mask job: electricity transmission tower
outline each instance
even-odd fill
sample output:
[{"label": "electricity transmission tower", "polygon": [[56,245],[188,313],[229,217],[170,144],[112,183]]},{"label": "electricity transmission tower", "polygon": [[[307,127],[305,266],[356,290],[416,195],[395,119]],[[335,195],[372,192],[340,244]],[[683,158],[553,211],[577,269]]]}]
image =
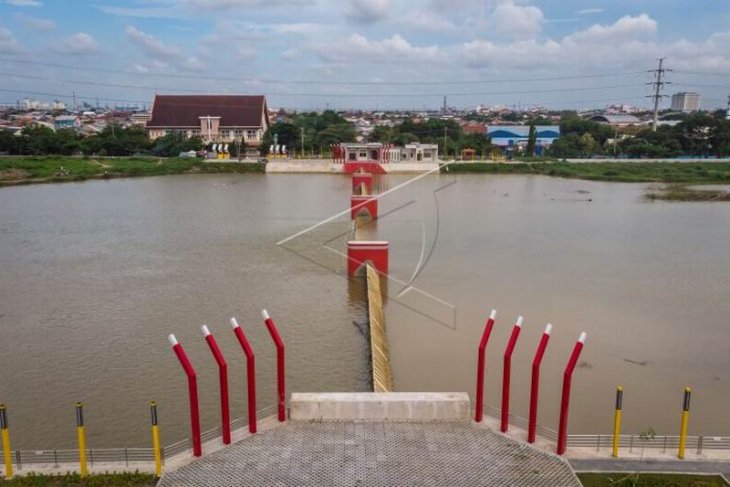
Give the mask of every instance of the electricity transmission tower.
[{"label": "electricity transmission tower", "polygon": [[665,81],[665,74],[674,70],[663,68],[663,63],[666,58],[659,58],[658,60],[659,64],[657,69],[647,71],[654,74],[655,81],[646,84],[654,86],[654,94],[646,97],[653,99],[654,103],[653,121],[652,130],[656,132],[657,128],[659,103],[662,98],[667,96],[660,93],[665,85],[672,83]]}]

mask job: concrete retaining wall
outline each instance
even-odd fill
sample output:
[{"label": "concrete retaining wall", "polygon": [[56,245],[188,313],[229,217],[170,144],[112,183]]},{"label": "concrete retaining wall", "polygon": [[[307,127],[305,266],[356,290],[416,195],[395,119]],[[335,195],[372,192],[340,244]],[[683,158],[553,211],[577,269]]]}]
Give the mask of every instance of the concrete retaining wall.
[{"label": "concrete retaining wall", "polygon": [[314,160],[292,160],[288,161],[273,161],[266,164],[266,173],[344,173],[344,165],[331,163],[330,161]]},{"label": "concrete retaining wall", "polygon": [[[272,160],[266,164],[266,173],[344,173],[344,164],[338,163],[334,163],[328,160],[314,159],[309,160],[304,159],[300,160]],[[380,165],[388,173],[422,173],[430,170],[437,171],[439,166],[438,163],[390,163]]]},{"label": "concrete retaining wall", "polygon": [[470,400],[467,393],[412,393],[391,392],[387,393],[292,393],[290,404],[290,419],[305,421],[345,421],[360,420],[381,421],[385,420],[398,421],[443,421],[468,420],[470,412]]}]

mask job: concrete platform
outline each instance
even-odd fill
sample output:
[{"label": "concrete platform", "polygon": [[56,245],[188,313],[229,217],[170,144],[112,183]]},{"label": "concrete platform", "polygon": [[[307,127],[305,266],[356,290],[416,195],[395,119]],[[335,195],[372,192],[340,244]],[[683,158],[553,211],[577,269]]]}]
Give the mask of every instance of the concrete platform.
[{"label": "concrete platform", "polygon": [[238,485],[287,486],[396,486],[462,486],[577,487],[581,485],[571,468],[563,459],[512,440],[468,421],[414,423],[410,422],[319,422],[292,421],[285,425],[258,434],[164,475],[158,486]]},{"label": "concrete platform", "polygon": [[467,393],[438,393],[389,392],[385,393],[292,393],[290,405],[290,415],[292,420],[352,421],[359,420],[382,421],[443,421],[468,420],[470,413],[470,399]]}]

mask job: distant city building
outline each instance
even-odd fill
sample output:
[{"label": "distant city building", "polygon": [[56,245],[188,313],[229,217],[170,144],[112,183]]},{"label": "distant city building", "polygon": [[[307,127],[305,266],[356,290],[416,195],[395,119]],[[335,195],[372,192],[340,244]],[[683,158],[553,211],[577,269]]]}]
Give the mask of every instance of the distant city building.
[{"label": "distant city building", "polygon": [[671,98],[671,108],[673,111],[690,112],[698,111],[700,107],[700,96],[698,93],[684,92],[678,92],[680,93],[673,94]]},{"label": "distant city building", "polygon": [[61,129],[77,129],[81,127],[81,122],[79,117],[74,115],[65,115],[56,117],[53,125],[56,130]]},{"label": "distant city building", "polygon": [[[528,142],[530,127],[525,125],[489,125],[487,128],[487,134],[492,144],[506,150],[516,150],[517,148],[526,146]],[[536,134],[536,153],[540,154],[544,148],[549,147],[554,141],[560,137],[560,127],[556,125],[552,126],[535,126]]]},{"label": "distant city building", "polygon": [[146,125],[150,138],[155,139],[171,133],[180,133],[187,137],[199,136],[207,143],[214,142],[231,142],[241,139],[250,146],[257,146],[261,143],[264,133],[270,126],[269,115],[265,96],[237,95],[156,95],[152,107],[151,118]]},{"label": "distant city building", "polygon": [[132,124],[139,126],[145,126],[151,119],[151,113],[147,112],[136,112],[131,115]]},{"label": "distant city building", "polygon": [[636,116],[632,115],[624,114],[599,114],[591,117],[590,120],[594,122],[602,123],[617,127],[622,127],[641,124],[641,120],[639,120]]}]

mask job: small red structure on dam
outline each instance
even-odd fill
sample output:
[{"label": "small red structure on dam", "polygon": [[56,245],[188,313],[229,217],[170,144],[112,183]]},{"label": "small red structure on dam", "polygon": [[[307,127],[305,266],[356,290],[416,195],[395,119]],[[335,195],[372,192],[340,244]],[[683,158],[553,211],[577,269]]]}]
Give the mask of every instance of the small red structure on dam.
[{"label": "small red structure on dam", "polygon": [[380,274],[388,274],[389,256],[389,242],[385,241],[347,241],[348,272],[348,276],[352,277],[363,264],[369,261]]},{"label": "small red structure on dam", "polygon": [[351,219],[356,219],[360,213],[367,213],[373,221],[378,218],[378,198],[370,195],[351,195]]},{"label": "small red structure on dam", "polygon": [[369,173],[361,172],[357,172],[352,174],[352,190],[353,194],[373,194],[373,174]]}]

